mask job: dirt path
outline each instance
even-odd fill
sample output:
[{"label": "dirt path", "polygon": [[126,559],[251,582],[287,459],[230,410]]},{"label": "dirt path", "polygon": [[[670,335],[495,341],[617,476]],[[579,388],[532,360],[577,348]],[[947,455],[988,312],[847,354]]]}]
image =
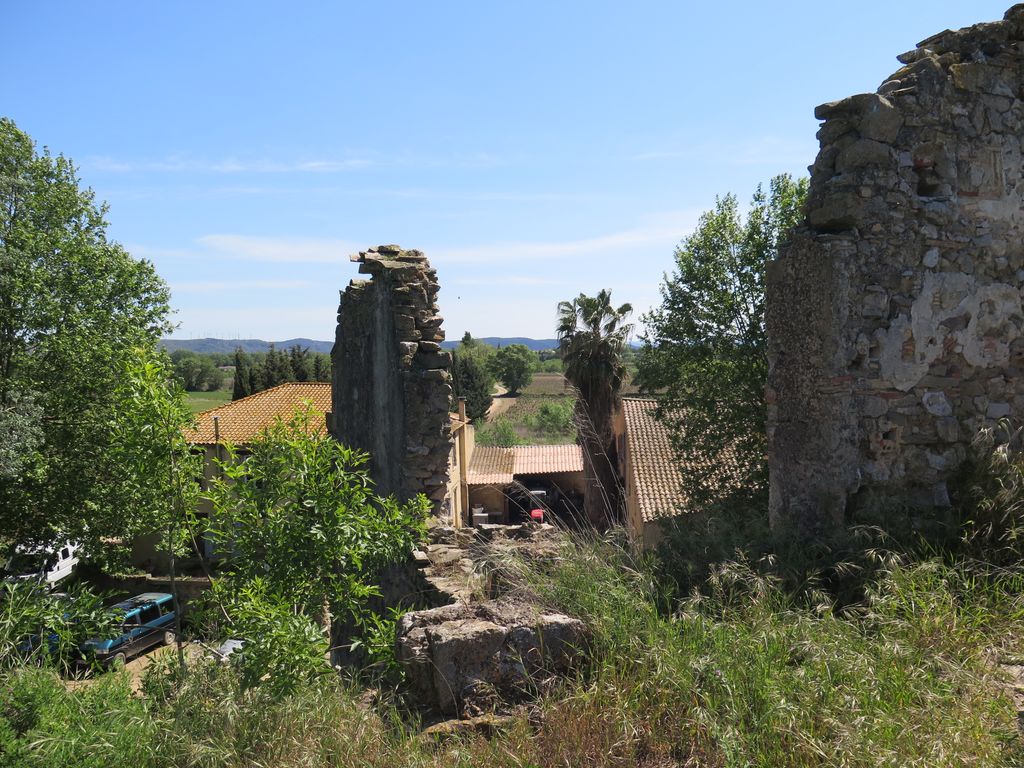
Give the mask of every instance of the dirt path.
[{"label": "dirt path", "polygon": [[492,421],[498,416],[506,412],[516,404],[518,398],[507,395],[507,389],[499,384],[493,394],[493,400],[487,414],[487,421]]},{"label": "dirt path", "polygon": [[[132,690],[136,693],[141,693],[142,680],[147,669],[154,664],[156,660],[176,652],[176,646],[159,646],[128,661],[125,666],[125,671],[129,674]],[[91,685],[96,681],[96,677],[90,677],[66,679],[65,684],[69,690],[73,690]],[[202,650],[201,646],[185,643],[184,648],[186,655],[190,657],[200,654]]]}]

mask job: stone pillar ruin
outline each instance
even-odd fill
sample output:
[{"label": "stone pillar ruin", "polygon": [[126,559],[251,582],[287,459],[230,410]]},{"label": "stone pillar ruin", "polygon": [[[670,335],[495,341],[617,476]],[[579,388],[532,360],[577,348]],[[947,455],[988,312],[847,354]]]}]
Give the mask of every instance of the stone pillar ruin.
[{"label": "stone pillar ruin", "polygon": [[922,507],[949,505],[947,482],[966,456],[976,430],[1001,418],[1024,416],[1024,345],[1021,291],[1024,286],[1024,5],[1016,5],[1000,21],[937,34],[897,58],[904,65],[874,93],[857,95],[818,107],[820,151],[812,168],[806,221],[768,269],[766,286],[769,345],[768,427],[772,525],[793,526],[805,536],[842,521],[847,510],[871,490]]},{"label": "stone pillar ruin", "polygon": [[440,348],[444,334],[436,300],[439,287],[435,272],[421,251],[405,250],[396,245],[382,245],[350,257],[370,280],[353,280],[341,295],[335,343],[332,352],[333,373],[331,434],[343,444],[366,451],[371,455],[370,471],[378,493],[407,500],[422,492],[431,500],[437,513],[448,486],[449,456],[452,444],[449,411],[451,395],[450,354]]}]

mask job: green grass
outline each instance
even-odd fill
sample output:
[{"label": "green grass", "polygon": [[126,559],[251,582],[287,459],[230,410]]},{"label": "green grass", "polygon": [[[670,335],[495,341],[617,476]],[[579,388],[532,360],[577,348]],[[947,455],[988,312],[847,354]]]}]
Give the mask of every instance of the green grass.
[{"label": "green grass", "polygon": [[573,613],[585,621],[590,630],[589,658],[575,677],[556,686],[496,736],[470,735],[439,744],[420,738],[415,722],[388,704],[359,704],[360,690],[331,677],[276,700],[257,690],[242,691],[232,670],[196,662],[183,677],[165,664],[148,677],[142,698],[133,697],[115,672],[101,677],[103,684],[70,692],[48,670],[18,669],[0,680],[0,764],[14,766],[304,766],[491,766],[498,768],[577,766],[928,766],[1014,766],[1023,759],[1014,708],[999,681],[990,650],[1016,653],[1023,633],[1019,575],[990,576],[933,562],[891,565],[876,580],[864,605],[843,612],[826,598],[796,599],[740,563],[717,570],[704,595],[682,601],[669,613],[647,571],[608,543],[577,541],[547,573],[523,565],[523,582],[551,609]]},{"label": "green grass", "polygon": [[476,437],[477,443],[483,445],[506,444],[558,444],[573,443],[576,438],[576,430],[573,421],[573,406],[575,399],[572,394],[523,394],[518,397],[515,403],[509,410],[497,417],[493,423],[483,425],[478,428]]},{"label": "green grass", "polygon": [[1021,626],[1020,576],[985,577],[966,568],[950,568],[935,562],[893,565],[878,576],[863,606],[843,611],[824,595],[796,599],[743,564],[732,563],[714,572],[704,595],[685,600],[668,616],[658,610],[658,591],[652,580],[625,557],[597,545],[578,547],[543,587],[558,607],[572,607],[594,630],[594,658],[582,690],[560,708],[567,721],[568,751],[601,742],[627,762],[662,755],[683,764],[743,766],[892,766],[1017,765],[1022,755],[1012,702],[997,682],[989,651],[1008,642],[1017,644]]},{"label": "green grass", "polygon": [[189,405],[193,412],[200,412],[221,406],[231,401],[232,393],[230,389],[225,389],[207,392],[192,392],[186,393],[186,398]]}]

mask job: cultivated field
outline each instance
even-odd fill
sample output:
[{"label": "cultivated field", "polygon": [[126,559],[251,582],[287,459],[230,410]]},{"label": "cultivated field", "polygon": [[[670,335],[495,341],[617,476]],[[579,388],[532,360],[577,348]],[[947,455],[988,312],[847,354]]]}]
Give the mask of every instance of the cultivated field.
[{"label": "cultivated field", "polygon": [[561,395],[570,393],[570,387],[562,374],[558,373],[539,373],[534,375],[532,382],[523,392],[524,395]]},{"label": "cultivated field", "polygon": [[200,412],[221,406],[231,401],[232,390],[229,388],[214,391],[204,392],[190,392],[186,393],[186,398],[189,405],[193,412]]}]

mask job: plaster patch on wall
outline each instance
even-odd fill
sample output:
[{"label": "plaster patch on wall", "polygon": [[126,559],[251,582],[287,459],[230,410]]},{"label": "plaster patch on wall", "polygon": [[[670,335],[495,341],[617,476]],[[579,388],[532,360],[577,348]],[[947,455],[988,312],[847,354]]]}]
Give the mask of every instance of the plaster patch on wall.
[{"label": "plaster patch on wall", "polygon": [[920,294],[913,303],[910,316],[900,315],[886,328],[880,328],[875,333],[879,349],[880,375],[900,391],[908,391],[919,384],[927,374],[931,365],[945,353],[951,351],[959,352],[970,365],[980,367],[1001,366],[1009,360],[1010,342],[1019,337],[1022,312],[1020,290],[1006,284],[981,285],[971,276],[960,273],[931,273],[925,275]]}]

